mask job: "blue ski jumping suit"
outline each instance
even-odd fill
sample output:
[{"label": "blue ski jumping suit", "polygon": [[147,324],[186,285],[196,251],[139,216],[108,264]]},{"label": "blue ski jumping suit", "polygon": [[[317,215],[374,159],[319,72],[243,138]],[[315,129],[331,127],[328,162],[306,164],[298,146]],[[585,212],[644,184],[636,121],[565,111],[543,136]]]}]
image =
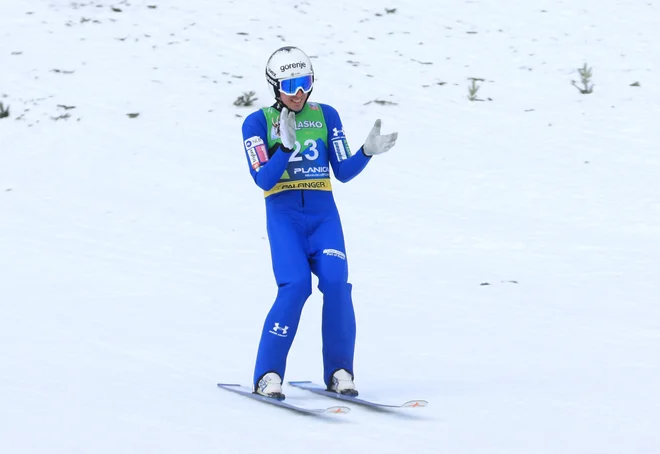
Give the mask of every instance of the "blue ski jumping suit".
[{"label": "blue ski jumping suit", "polygon": [[356,324],[348,273],[347,259],[341,222],[331,189],[330,168],[339,182],[347,182],[360,173],[370,160],[361,149],[356,154],[351,154],[338,113],[332,106],[309,102],[296,115],[296,141],[294,149],[287,152],[279,137],[279,122],[280,110],[275,106],[264,108],[249,115],[243,123],[242,131],[245,151],[252,177],[265,194],[267,229],[270,246],[273,271],[278,288],[277,296],[265,320],[258,350],[254,374],[254,385],[266,373],[275,372],[284,380],[287,356],[295,336],[303,307],[312,292],[312,273],[318,277],[318,287],[323,295],[322,320],[322,349],[325,384],[329,385],[333,372],[343,368],[352,374],[356,332]]}]

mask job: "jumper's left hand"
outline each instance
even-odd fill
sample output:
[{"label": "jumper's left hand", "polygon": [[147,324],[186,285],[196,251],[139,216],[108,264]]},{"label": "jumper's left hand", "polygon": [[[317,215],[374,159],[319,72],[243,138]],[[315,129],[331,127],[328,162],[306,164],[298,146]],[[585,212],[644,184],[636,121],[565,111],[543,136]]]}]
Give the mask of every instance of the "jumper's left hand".
[{"label": "jumper's left hand", "polygon": [[366,156],[371,156],[384,153],[391,149],[395,145],[398,135],[397,131],[386,135],[380,135],[381,125],[381,120],[377,119],[363,146],[363,150]]}]

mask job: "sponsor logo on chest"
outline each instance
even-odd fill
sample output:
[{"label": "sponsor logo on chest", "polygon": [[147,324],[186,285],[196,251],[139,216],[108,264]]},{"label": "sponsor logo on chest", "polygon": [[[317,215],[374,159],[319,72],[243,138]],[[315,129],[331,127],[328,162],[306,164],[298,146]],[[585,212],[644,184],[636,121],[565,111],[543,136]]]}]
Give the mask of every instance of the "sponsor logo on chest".
[{"label": "sponsor logo on chest", "polygon": [[296,130],[298,130],[306,128],[312,128],[319,129],[324,127],[324,126],[323,122],[319,121],[307,120],[302,120],[297,122],[296,126]]},{"label": "sponsor logo on chest", "polygon": [[295,168],[294,170],[294,174],[312,175],[327,174],[329,173],[329,167],[327,166],[318,166],[316,167],[300,168]]}]

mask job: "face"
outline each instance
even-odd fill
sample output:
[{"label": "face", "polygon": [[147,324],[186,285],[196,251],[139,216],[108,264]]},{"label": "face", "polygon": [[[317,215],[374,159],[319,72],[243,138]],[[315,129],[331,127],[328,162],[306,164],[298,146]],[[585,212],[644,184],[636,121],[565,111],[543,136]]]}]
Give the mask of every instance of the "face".
[{"label": "face", "polygon": [[308,93],[304,93],[302,89],[299,89],[295,96],[291,96],[281,93],[280,96],[282,103],[289,109],[295,112],[299,112],[304,106],[309,94]]}]

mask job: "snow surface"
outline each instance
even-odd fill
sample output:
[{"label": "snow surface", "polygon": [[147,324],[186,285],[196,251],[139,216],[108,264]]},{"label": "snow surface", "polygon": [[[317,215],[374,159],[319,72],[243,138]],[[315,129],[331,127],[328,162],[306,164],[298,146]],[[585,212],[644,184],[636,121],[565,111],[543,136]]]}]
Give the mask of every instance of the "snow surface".
[{"label": "snow surface", "polygon": [[[0,123],[0,453],[288,453],[620,454],[660,452],[660,308],[660,127],[660,38],[658,2],[625,0],[537,1],[471,1],[327,2],[188,0],[184,2],[135,1],[1,0],[0,5],[0,100],[11,112]],[[423,397],[429,407],[387,414],[353,406],[353,413],[323,418],[301,416],[217,389],[216,382],[250,382],[260,330],[276,291],[271,271],[262,194],[250,179],[239,129],[246,114],[269,102],[263,71],[269,53],[285,44],[298,45],[312,55],[318,80],[312,98],[338,108],[354,150],[360,146],[376,118],[383,118],[383,132],[399,131],[399,141],[391,153],[375,157],[361,177],[334,188],[345,229],[358,323],[356,378],[362,397],[394,402]],[[314,289],[289,358],[287,380],[321,380],[319,291]],[[338,403],[287,386],[288,401],[313,407]],[[585,62],[593,69],[594,92],[584,96],[571,83]],[[235,98],[254,89],[259,99],[253,107],[234,107]],[[476,102],[467,100],[469,78],[483,78]]]}]

